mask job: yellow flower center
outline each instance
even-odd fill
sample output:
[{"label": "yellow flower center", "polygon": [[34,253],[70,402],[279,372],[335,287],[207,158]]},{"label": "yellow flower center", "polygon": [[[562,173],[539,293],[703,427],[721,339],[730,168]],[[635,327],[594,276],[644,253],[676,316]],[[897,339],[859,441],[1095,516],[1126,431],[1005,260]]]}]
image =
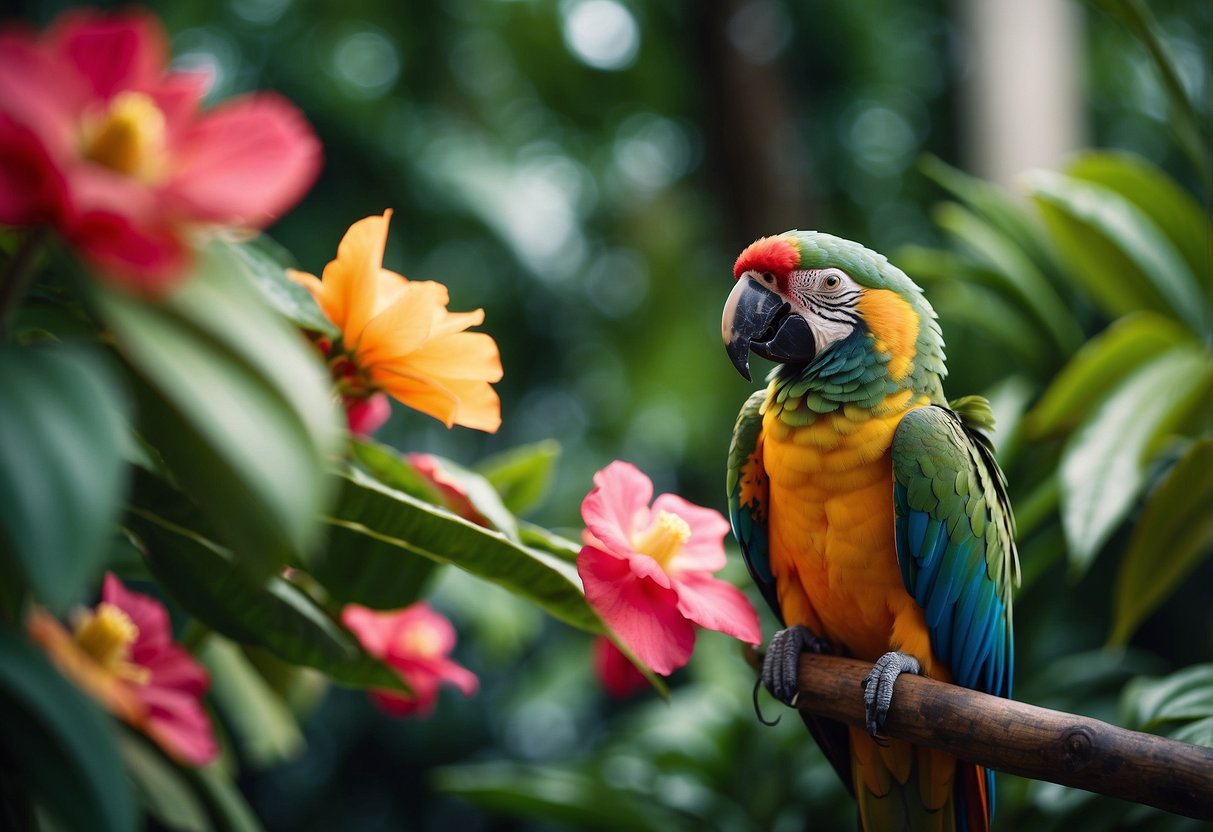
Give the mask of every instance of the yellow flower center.
[{"label": "yellow flower center", "polygon": [[635,537],[633,543],[636,550],[651,557],[665,568],[669,562],[678,552],[691,535],[691,529],[682,517],[667,511],[660,511],[649,528]]},{"label": "yellow flower center", "polygon": [[399,644],[403,652],[409,655],[425,659],[441,658],[442,653],[442,641],[440,633],[433,627],[427,624],[417,624],[399,636]]},{"label": "yellow flower center", "polygon": [[92,612],[84,613],[74,627],[74,638],[78,646],[104,668],[119,677],[141,684],[147,682],[150,674],[147,668],[128,662],[130,646],[138,636],[139,630],[127,614],[115,605],[103,602]]},{"label": "yellow flower center", "polygon": [[152,99],[144,93],[126,91],[114,96],[105,115],[85,127],[84,158],[119,173],[145,180],[155,179],[162,169],[165,138],[165,120],[163,114]]}]

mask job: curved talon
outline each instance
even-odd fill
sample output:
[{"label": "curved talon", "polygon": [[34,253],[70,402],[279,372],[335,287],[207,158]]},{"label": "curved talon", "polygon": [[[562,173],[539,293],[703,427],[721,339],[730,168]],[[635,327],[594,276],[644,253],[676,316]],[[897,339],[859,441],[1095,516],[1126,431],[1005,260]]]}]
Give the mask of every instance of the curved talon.
[{"label": "curved talon", "polygon": [[829,642],[819,637],[803,626],[797,625],[774,633],[764,658],[761,681],[774,698],[793,707],[798,695],[798,665],[800,653],[807,652],[827,654],[834,652]]},{"label": "curved talon", "polygon": [[903,673],[921,674],[921,666],[913,656],[898,652],[887,652],[878,659],[863,681],[866,725],[869,734],[874,738],[884,726],[892,700],[894,688],[897,678]]},{"label": "curved talon", "polygon": [[766,720],[762,713],[758,698],[763,679],[760,677],[755,679],[755,682],[752,693],[752,700],[755,713],[759,722],[766,726],[771,727],[777,725],[781,721],[782,717],[778,716],[773,720]]}]

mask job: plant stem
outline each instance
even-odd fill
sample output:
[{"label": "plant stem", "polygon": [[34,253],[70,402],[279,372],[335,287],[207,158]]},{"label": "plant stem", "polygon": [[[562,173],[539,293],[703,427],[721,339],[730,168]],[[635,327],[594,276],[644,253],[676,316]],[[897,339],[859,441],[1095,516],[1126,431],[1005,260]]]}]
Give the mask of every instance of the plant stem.
[{"label": "plant stem", "polygon": [[0,276],[0,339],[8,336],[10,320],[17,306],[29,290],[35,276],[34,266],[39,252],[48,235],[48,230],[40,228],[29,232],[20,243],[4,271]]}]

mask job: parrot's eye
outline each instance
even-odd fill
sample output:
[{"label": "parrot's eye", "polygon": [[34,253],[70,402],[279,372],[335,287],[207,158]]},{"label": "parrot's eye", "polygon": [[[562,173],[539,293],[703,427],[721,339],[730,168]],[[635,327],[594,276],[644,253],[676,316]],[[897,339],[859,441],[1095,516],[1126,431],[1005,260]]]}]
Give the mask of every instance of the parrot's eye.
[{"label": "parrot's eye", "polygon": [[764,272],[762,275],[762,279],[769,284],[774,282],[774,275],[770,272]]},{"label": "parrot's eye", "polygon": [[840,278],[835,274],[829,274],[824,279],[824,287],[832,289],[837,287],[840,283]]}]

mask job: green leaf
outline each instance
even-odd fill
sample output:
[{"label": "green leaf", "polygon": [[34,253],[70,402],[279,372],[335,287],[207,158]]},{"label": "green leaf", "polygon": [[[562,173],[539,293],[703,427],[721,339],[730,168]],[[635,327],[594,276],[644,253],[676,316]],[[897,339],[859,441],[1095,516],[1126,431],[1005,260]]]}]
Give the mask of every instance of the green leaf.
[{"label": "green leaf", "polygon": [[1213,716],[1182,724],[1173,728],[1165,734],[1175,740],[1208,747],[1213,747]]},{"label": "green leaf", "polygon": [[1140,208],[1110,188],[1052,172],[1035,170],[1027,176],[1028,189],[1073,277],[1113,317],[1145,307],[1182,321],[1199,334],[1209,331],[1209,305],[1186,262],[1168,238]]},{"label": "green leaf", "polygon": [[1137,677],[1125,687],[1121,702],[1122,719],[1131,727],[1146,731],[1156,731],[1159,726],[1169,722],[1205,719],[1213,716],[1213,662],[1191,666],[1165,677]]},{"label": "green leaf", "polygon": [[199,791],[206,797],[212,815],[225,832],[263,832],[263,827],[247,803],[239,790],[222,770],[221,764],[215,763],[204,767],[190,770],[189,775],[195,782]]},{"label": "green leaf", "polygon": [[1143,485],[1147,451],[1156,446],[1157,440],[1186,419],[1194,404],[1207,394],[1211,381],[1208,354],[1198,349],[1174,349],[1145,364],[1117,387],[1071,438],[1063,449],[1060,463],[1062,520],[1070,550],[1070,566],[1077,575],[1084,572],[1138,497]]},{"label": "green leaf", "polygon": [[286,270],[295,266],[289,254],[266,236],[262,235],[252,242],[240,245],[225,243],[215,243],[216,248],[222,248],[228,256],[242,267],[253,285],[267,302],[285,318],[300,328],[334,338],[339,337],[340,331],[326,316],[308,290],[287,276]]},{"label": "green leaf", "polygon": [[179,767],[148,742],[125,730],[119,738],[119,745],[127,773],[134,785],[136,792],[145,811],[168,828],[185,832],[209,832],[213,827],[202,802]]},{"label": "green leaf", "polygon": [[1027,429],[1036,437],[1053,436],[1068,432],[1081,422],[1106,394],[1142,365],[1171,349],[1192,341],[1191,334],[1172,320],[1152,312],[1138,312],[1119,319],[1084,345],[1054,379],[1027,418]]},{"label": "green leaf", "polygon": [[299,588],[277,576],[255,580],[236,567],[229,551],[201,535],[147,509],[133,509],[127,524],[143,543],[145,557],[158,582],[192,615],[233,640],[263,647],[286,662],[316,668],[337,682],[348,686],[406,690],[396,673],[361,649],[355,637],[334,621]]},{"label": "green leaf", "polygon": [[[441,475],[462,499],[466,499],[472,510],[492,527],[514,541],[518,539],[517,520],[505,506],[496,490],[483,476],[448,459],[431,454],[427,454],[437,463]],[[457,506],[449,506],[458,514]],[[406,464],[414,464],[414,459]]]},{"label": "green leaf", "polygon": [[575,562],[581,549],[581,544],[562,535],[537,525],[521,521],[519,528],[521,542],[525,545],[554,555],[569,562]]},{"label": "green leaf", "polygon": [[1005,349],[1019,360],[1035,377],[1047,377],[1056,365],[1056,353],[1048,349],[1039,336],[1037,324],[1021,310],[1004,299],[1002,295],[977,285],[955,281],[936,287],[932,297],[932,306],[949,328],[954,325],[967,327]]},{"label": "green leaf", "polygon": [[586,602],[579,577],[571,564],[545,552],[513,542],[497,531],[491,531],[376,481],[359,470],[340,475],[341,493],[335,513],[327,519],[331,526],[328,548],[307,558],[307,567],[338,600],[386,608],[400,606],[417,592],[418,564],[449,564],[500,585],[533,602],[558,619],[589,632],[601,633],[605,626]]},{"label": "green leaf", "polygon": [[1213,288],[1213,266],[1210,262],[1209,235],[1209,218],[1195,199],[1160,169],[1144,158],[1127,152],[1111,151],[1090,151],[1079,155],[1067,165],[1066,172],[1073,177],[1103,185],[1136,204],[1171,241],[1184,258],[1193,276],[1200,280],[1206,294]]},{"label": "green leaf", "polygon": [[555,767],[506,763],[485,763],[439,769],[433,777],[434,787],[440,791],[459,796],[492,813],[540,819],[577,829],[628,830],[659,832],[693,827],[688,820],[652,800],[642,800],[635,793],[607,786],[601,774]]},{"label": "green leaf", "polygon": [[117,750],[112,726],[96,705],[60,675],[41,652],[8,628],[0,625],[0,732],[0,749],[5,749],[5,777],[37,796],[66,829],[136,830],[136,809]]},{"label": "green leaf", "polygon": [[244,655],[237,645],[212,633],[198,652],[198,657],[210,672],[212,681],[211,694],[237,737],[248,761],[256,768],[265,768],[293,758],[303,750],[304,738],[293,713]]},{"label": "green leaf", "polygon": [[326,457],[337,452],[343,437],[329,391],[329,383],[315,352],[289,323],[266,305],[249,283],[245,268],[227,249],[213,248],[203,257],[195,273],[167,297],[153,303],[95,283],[94,302],[113,332],[118,349],[140,376],[140,429],[160,453],[175,479],[204,512],[219,535],[237,554],[238,562],[252,574],[265,576],[312,544],[320,528],[317,518],[329,499]]},{"label": "green leaf", "polygon": [[113,522],[126,490],[126,473],[122,455],[128,407],[111,367],[96,351],[80,346],[47,345],[26,347],[0,346],[0,385],[5,401],[0,410],[0,550],[16,560],[0,565],[6,605],[11,607],[21,587],[27,584],[42,603],[61,614],[97,580],[110,544]]},{"label": "green leaf", "polygon": [[556,440],[549,439],[514,448],[482,460],[476,465],[476,469],[497,490],[506,508],[515,515],[521,515],[541,504],[550,487],[561,450],[560,445]]},{"label": "green leaf", "polygon": [[1117,645],[1126,642],[1143,620],[1170,596],[1173,591],[1203,560],[1213,556],[1213,491],[1213,440],[1203,439],[1194,443],[1168,473],[1148,499],[1141,517],[1134,530],[1118,571],[1114,592],[1114,618],[1110,642]]}]

